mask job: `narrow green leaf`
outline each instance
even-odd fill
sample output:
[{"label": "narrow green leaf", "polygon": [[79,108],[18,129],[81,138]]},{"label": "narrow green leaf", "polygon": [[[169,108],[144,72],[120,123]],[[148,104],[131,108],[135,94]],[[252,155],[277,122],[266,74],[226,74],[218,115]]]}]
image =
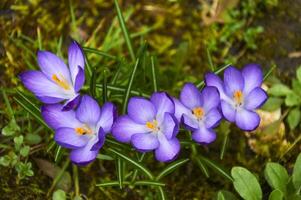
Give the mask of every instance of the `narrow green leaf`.
[{"label": "narrow green leaf", "polygon": [[234,180],[233,179],[233,184],[235,189],[243,199],[248,200],[261,200],[262,198],[262,191],[260,186],[255,176],[250,172],[246,169],[242,167],[233,167],[231,171],[231,174]]},{"label": "narrow green leaf", "polygon": [[202,156],[200,156],[200,160],[204,163],[209,167],[226,178],[232,182],[233,180],[231,176],[230,176],[228,172],[227,172],[220,166],[216,163]]},{"label": "narrow green leaf", "polygon": [[117,173],[118,181],[120,189],[124,188],[123,187],[124,174],[123,171],[123,161],[119,158],[117,158],[117,169],[116,167]]},{"label": "narrow green leaf", "polygon": [[137,181],[133,183],[135,184],[133,185],[139,185],[154,186],[163,186],[164,188],[165,184],[160,182],[154,181]]},{"label": "narrow green leaf", "polygon": [[139,64],[139,59],[137,59],[133,69],[130,77],[129,80],[126,91],[124,96],[123,105],[122,113],[125,114],[127,109],[127,106],[130,95],[130,93],[132,86],[135,75]]},{"label": "narrow green leaf", "polygon": [[86,55],[85,57],[86,69],[87,73],[86,73],[88,77],[87,76],[88,80],[92,77],[93,73],[93,71],[88,59]]},{"label": "narrow green leaf", "polygon": [[[120,92],[121,94],[126,93],[127,89],[123,87],[119,86],[115,86],[111,84],[107,84],[107,90],[109,91],[116,92]],[[132,95],[140,96],[148,98],[151,96],[148,94],[133,90],[131,90],[130,93]],[[103,88],[103,85],[101,84],[96,84],[96,87],[100,89],[102,92]]]},{"label": "narrow green leaf", "polygon": [[156,72],[155,67],[155,63],[154,56],[151,56],[151,66],[152,76],[152,80],[154,92],[157,92],[158,91],[157,80]]},{"label": "narrow green leaf", "polygon": [[132,45],[131,39],[126,26],[125,23],[125,21],[122,13],[118,3],[118,0],[114,0],[115,6],[117,12],[118,20],[124,36],[124,38],[126,42],[131,58],[133,62],[136,60],[136,59]]},{"label": "narrow green leaf", "polygon": [[222,190],[218,192],[217,196],[217,200],[237,200],[236,196],[232,193],[228,191],[224,190]]},{"label": "narrow green leaf", "polygon": [[285,168],[284,167],[277,163],[269,162],[266,166],[264,172],[265,178],[271,187],[274,189],[280,190],[285,196],[286,193],[286,186],[288,182],[289,178],[288,174]]},{"label": "narrow green leaf", "polygon": [[61,156],[62,152],[62,147],[60,146],[58,146],[55,153],[55,157],[54,161],[57,162]]},{"label": "narrow green leaf", "polygon": [[269,196],[269,200],[283,200],[284,196],[282,192],[280,190],[276,189],[272,191]]},{"label": "narrow green leaf", "polygon": [[107,95],[108,97],[107,90],[107,70],[103,70],[103,88],[102,86],[103,90],[102,89],[103,94],[102,92],[103,98],[103,102],[104,104],[107,100]]},{"label": "narrow green leaf", "polygon": [[[128,181],[124,181],[123,184],[126,185],[142,186],[146,185],[144,186],[165,186],[165,184],[160,182],[154,181],[137,181],[133,183],[131,183]],[[119,186],[119,182],[117,181],[109,181],[107,182],[96,184],[97,187],[106,187],[115,186]]]},{"label": "narrow green leaf", "polygon": [[195,159],[196,163],[201,170],[203,174],[204,174],[206,178],[209,178],[210,176],[207,166],[206,167],[204,163],[203,165],[203,162],[199,159]]},{"label": "narrow green leaf", "polygon": [[[107,182],[96,184],[97,187],[107,187],[116,186],[120,186],[120,185],[119,181],[109,181]],[[130,182],[126,181],[123,181],[123,185],[130,185]]]},{"label": "narrow green leaf", "polygon": [[276,66],[277,65],[273,64],[269,71],[266,73],[263,79],[264,80],[266,80],[276,67]]},{"label": "narrow green leaf", "polygon": [[42,39],[41,32],[39,27],[37,27],[37,36],[38,46],[39,50],[42,50],[43,49],[42,44]]},{"label": "narrow green leaf", "polygon": [[170,164],[164,169],[162,170],[156,178],[156,180],[160,180],[163,177],[174,171],[176,169],[183,165],[189,161],[188,157],[187,159],[182,159],[174,162]]},{"label": "narrow green leaf", "polygon": [[119,61],[118,57],[112,55],[103,51],[96,49],[87,47],[83,47],[83,50],[88,53],[92,53],[103,56],[104,57],[114,60]]},{"label": "narrow green leaf", "polygon": [[111,156],[103,154],[98,154],[97,157],[97,159],[104,160],[113,160],[115,159],[111,157]]},{"label": "narrow green leaf", "polygon": [[111,148],[110,148],[107,150],[115,154],[119,157],[123,159],[129,163],[135,166],[141,170],[147,177],[153,180],[154,178],[154,177],[150,171],[145,167],[141,164],[125,155],[120,152],[117,151]]},{"label": "narrow green leaf", "polygon": [[5,90],[2,90],[2,94],[6,107],[8,111],[9,116],[14,122],[15,120],[14,113],[8,98],[6,94]]},{"label": "narrow green leaf", "polygon": [[161,196],[159,196],[161,200],[166,200],[167,199],[166,196],[165,192],[163,188],[159,186],[158,188],[159,192],[159,195]]},{"label": "narrow green leaf", "polygon": [[206,50],[208,62],[210,67],[211,71],[215,71],[215,68],[213,64],[211,54],[209,49],[207,48]]},{"label": "narrow green leaf", "polygon": [[296,189],[296,190],[300,190],[301,188],[301,153],[300,153],[297,158],[293,169],[293,173],[292,177],[293,183]]}]

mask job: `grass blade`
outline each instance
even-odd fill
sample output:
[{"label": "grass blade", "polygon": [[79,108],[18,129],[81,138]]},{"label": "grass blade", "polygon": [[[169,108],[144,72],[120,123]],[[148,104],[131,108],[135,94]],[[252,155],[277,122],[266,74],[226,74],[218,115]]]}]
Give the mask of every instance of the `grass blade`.
[{"label": "grass blade", "polygon": [[213,64],[211,54],[209,49],[207,47],[206,51],[209,65],[211,70],[214,71],[215,71],[215,68]]},{"label": "grass blade", "polygon": [[[108,91],[117,92],[124,93],[126,92],[126,88],[119,86],[115,86],[111,84],[107,84],[107,89]],[[148,98],[151,96],[148,94],[133,90],[131,90],[130,93],[132,95],[140,96]],[[96,84],[96,87],[100,89],[102,92],[103,88],[103,85],[101,84]]]},{"label": "grass blade", "polygon": [[200,159],[195,159],[196,162],[199,167],[207,179],[208,177],[209,179],[210,175],[209,172],[207,168]]},{"label": "grass blade", "polygon": [[96,70],[94,67],[90,81],[90,83],[89,92],[92,97],[96,98]]},{"label": "grass blade", "polygon": [[119,157],[116,162],[117,162],[117,167],[116,169],[117,171],[118,183],[121,190],[123,187],[123,181],[124,177],[123,173],[124,175],[123,170],[123,162]]},{"label": "grass blade", "polygon": [[159,186],[158,188],[160,196],[160,199],[162,200],[166,200],[167,199],[166,196],[165,192],[162,187]]},{"label": "grass blade", "polygon": [[118,61],[119,60],[118,57],[112,55],[103,51],[96,49],[87,47],[83,47],[83,50],[88,53],[92,53],[103,56],[104,57],[114,60]]},{"label": "grass blade", "polygon": [[157,78],[155,68],[155,63],[154,56],[151,56],[151,66],[152,76],[152,80],[154,92],[157,92],[158,91],[157,82]]},{"label": "grass blade", "polygon": [[161,172],[156,178],[156,180],[160,180],[163,177],[174,171],[176,169],[183,165],[189,161],[188,157],[187,159],[182,159],[177,161],[170,164],[162,171]]},{"label": "grass blade", "polygon": [[118,0],[114,0],[115,5],[117,13],[119,23],[123,33],[124,37],[125,40],[131,57],[132,61],[134,62],[136,59],[132,45],[132,44],[129,33],[128,32],[127,27],[126,27],[124,18],[118,3]]},{"label": "grass blade", "polygon": [[266,79],[273,71],[276,67],[276,66],[277,65],[273,64],[269,71],[266,73],[263,79],[263,80],[267,80]]},{"label": "grass blade", "polygon": [[103,102],[104,104],[107,100],[107,95],[108,97],[107,90],[107,70],[103,70],[103,85],[102,83],[103,87],[101,88],[103,88],[102,92],[103,98]]}]

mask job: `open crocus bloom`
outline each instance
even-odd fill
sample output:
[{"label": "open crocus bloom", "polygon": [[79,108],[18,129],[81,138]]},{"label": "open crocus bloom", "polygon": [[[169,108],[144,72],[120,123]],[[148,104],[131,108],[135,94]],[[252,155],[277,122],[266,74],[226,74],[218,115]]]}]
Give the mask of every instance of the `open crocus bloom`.
[{"label": "open crocus bloom", "polygon": [[200,143],[204,143],[208,144],[214,141],[216,137],[216,133],[214,132],[213,128],[217,126],[220,121],[222,117],[218,109],[220,103],[220,99],[219,94],[216,88],[211,86],[206,87],[200,92],[196,86],[191,83],[184,84],[184,86],[180,94],[180,100],[173,98],[175,105],[175,115],[177,119],[183,123],[188,130],[192,131],[192,139]]},{"label": "open crocus bloom", "polygon": [[71,161],[77,164],[82,165],[88,164],[95,159],[105,140],[105,135],[110,132],[115,116],[115,106],[111,103],[105,103],[101,109],[97,102],[91,97],[87,95],[84,95],[76,111],[72,110],[68,111],[62,111],[62,104],[51,104],[43,106],[41,110],[43,118],[48,125],[55,130],[55,134],[54,138],[57,143],[63,147],[70,149],[72,149],[70,156]]},{"label": "open crocus bloom", "polygon": [[153,93],[150,99],[150,101],[146,99],[138,97],[132,97],[129,102],[128,107],[128,115],[120,116],[113,125],[112,132],[113,136],[120,142],[131,142],[134,147],[139,151],[146,152],[155,150],[156,159],[162,162],[165,162],[173,160],[179,152],[180,148],[180,144],[176,136],[178,132],[178,123],[174,116],[174,112],[175,110],[173,102],[167,94],[163,92]]},{"label": "open crocus bloom", "polygon": [[52,53],[47,51],[39,51],[37,55],[38,64],[39,64],[41,71],[30,70],[25,72],[20,75],[20,78],[26,88],[33,92],[41,102],[49,104],[58,103],[64,100],[67,100],[63,106],[63,110],[69,110],[75,108],[79,102],[80,98],[78,92],[83,85],[85,80],[84,67],[85,64],[84,55],[79,45],[74,41],[69,47],[68,53],[68,57],[69,69],[66,65],[63,60],[58,57]]},{"label": "open crocus bloom", "polygon": [[218,90],[220,94],[221,100],[221,106],[222,112],[224,116],[227,120],[231,122],[235,122],[238,127],[243,130],[247,131],[251,131],[257,128],[260,122],[260,118],[254,110],[258,108],[267,100],[267,94],[261,87],[263,81],[263,77],[261,69],[258,65],[254,64],[247,65],[240,71],[233,67],[227,68],[224,73],[224,82],[219,77],[212,73],[206,74],[205,79],[206,85],[211,86],[215,86]]}]

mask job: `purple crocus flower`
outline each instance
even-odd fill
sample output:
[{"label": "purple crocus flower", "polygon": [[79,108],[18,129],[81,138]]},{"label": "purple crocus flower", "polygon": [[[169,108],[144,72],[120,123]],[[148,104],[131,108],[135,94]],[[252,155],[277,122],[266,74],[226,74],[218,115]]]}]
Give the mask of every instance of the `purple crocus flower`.
[{"label": "purple crocus flower", "polygon": [[184,86],[180,94],[179,100],[174,98],[175,108],[175,115],[178,120],[181,121],[188,130],[192,131],[192,139],[199,143],[205,143],[207,144],[213,142],[216,138],[216,134],[213,128],[216,127],[222,118],[218,107],[220,103],[220,97],[218,91],[215,87],[205,87],[201,93],[195,85],[191,83],[184,84]]},{"label": "purple crocus flower", "polygon": [[51,104],[42,106],[41,110],[43,118],[48,125],[55,130],[54,140],[61,146],[72,150],[70,156],[71,161],[79,165],[84,165],[89,163],[95,159],[105,140],[105,135],[110,132],[115,116],[115,106],[111,103],[106,103],[100,108],[97,102],[91,97],[85,94],[81,99],[81,102],[76,110],[62,111],[62,104]]},{"label": "purple crocus flower", "polygon": [[144,152],[155,151],[155,156],[158,161],[165,162],[172,161],[178,155],[180,148],[180,144],[176,136],[178,132],[178,123],[174,115],[175,109],[174,104],[170,97],[164,92],[156,92],[151,96],[150,101],[144,98],[138,97],[133,97],[129,100],[128,107],[128,115],[120,116],[113,125],[112,132],[117,141],[129,143],[130,141],[134,147],[139,151]]},{"label": "purple crocus flower", "polygon": [[44,103],[50,104],[62,102],[63,100],[67,100],[64,105],[63,109],[68,110],[72,109],[76,107],[80,100],[80,96],[78,93],[84,83],[85,79],[84,68],[85,64],[84,55],[79,44],[74,41],[69,47],[68,53],[68,57],[69,69],[64,61],[51,52],[45,51],[38,51],[37,56],[38,63],[40,67],[41,71],[31,70],[24,72],[19,76],[21,80],[27,89],[33,92],[38,99]]},{"label": "purple crocus flower", "polygon": [[208,73],[205,77],[206,85],[211,86],[215,86],[218,90],[220,94],[221,100],[221,106],[222,112],[224,116],[227,120],[231,122],[235,122],[238,127],[243,130],[247,131],[251,131],[257,128],[260,122],[260,117],[254,110],[258,108],[267,100],[267,94],[261,87],[263,80],[262,70],[259,65],[253,64],[246,65],[241,72],[235,68],[231,66],[226,69],[224,73],[224,82],[216,75],[212,73]]}]

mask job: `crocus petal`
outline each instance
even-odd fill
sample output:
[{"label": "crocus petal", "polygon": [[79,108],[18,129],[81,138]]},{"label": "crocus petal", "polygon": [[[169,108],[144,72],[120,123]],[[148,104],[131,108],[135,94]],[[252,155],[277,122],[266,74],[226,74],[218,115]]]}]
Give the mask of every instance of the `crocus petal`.
[{"label": "crocus petal", "polygon": [[224,79],[225,89],[227,94],[232,97],[234,92],[240,90],[238,91],[243,91],[244,87],[244,79],[241,72],[237,69],[231,66],[227,68],[224,73]]},{"label": "crocus petal", "polygon": [[131,142],[134,147],[138,150],[142,152],[152,151],[153,150],[159,147],[159,142],[156,136],[152,133],[137,133],[139,134],[134,134],[131,138]]},{"label": "crocus petal", "polygon": [[84,71],[85,63],[84,55],[82,50],[80,46],[77,42],[73,41],[70,45],[68,51],[68,62],[72,79],[73,84],[76,85],[76,84],[78,77],[79,70]]},{"label": "crocus petal", "polygon": [[63,107],[62,110],[65,111],[71,110],[76,108],[79,104],[80,103],[81,97],[80,95],[76,95],[74,98],[70,99],[65,102]]},{"label": "crocus petal", "polygon": [[258,87],[257,87],[250,92],[246,98],[245,103],[245,107],[250,110],[256,109],[260,107],[260,106],[264,104],[268,97],[266,93],[262,88]]},{"label": "crocus petal", "polygon": [[158,136],[159,144],[160,142],[159,146],[155,151],[155,156],[158,161],[164,162],[168,162],[174,160],[178,154],[180,150],[180,144],[178,139],[176,138],[169,140],[161,133],[159,133]]},{"label": "crocus petal", "polygon": [[212,109],[206,114],[205,118],[205,122],[206,128],[211,128],[216,127],[222,118],[222,116],[219,110],[215,108],[216,109]]},{"label": "crocus petal", "polygon": [[221,107],[223,116],[229,121],[232,122],[236,121],[235,120],[236,111],[235,109],[232,105],[223,100],[221,100]]},{"label": "crocus petal", "polygon": [[242,70],[242,76],[243,74],[245,84],[244,89],[244,93],[247,94],[253,90],[254,88],[259,87],[260,87],[263,81],[263,76],[262,71],[259,65],[255,64],[247,64]]},{"label": "crocus petal", "polygon": [[100,108],[96,100],[95,100],[91,97],[87,95],[84,95],[81,100],[81,102],[78,107],[76,111],[76,117],[82,122],[91,126],[92,127],[96,126],[100,116]]},{"label": "crocus petal", "polygon": [[198,129],[199,126],[197,120],[191,116],[189,115],[183,114],[182,119],[184,126],[188,129],[194,131],[192,130]]},{"label": "crocus petal", "polygon": [[219,92],[221,99],[225,99],[228,98],[226,94],[225,93],[225,92],[222,80],[216,75],[213,73],[207,73],[205,76],[205,82],[207,86],[212,86],[217,88]]},{"label": "crocus petal", "polygon": [[153,94],[150,99],[150,100],[155,107],[156,111],[156,118],[158,121],[162,121],[164,117],[164,113],[168,112],[169,113],[173,113],[175,112],[175,108],[174,104],[172,100],[167,94],[168,93],[162,92],[155,92],[157,93],[153,93]]},{"label": "crocus petal", "polygon": [[[48,79],[42,72],[38,71],[31,71],[31,70],[23,73],[19,76],[24,85],[27,89],[31,91],[42,100],[46,100],[45,101],[44,103],[55,102],[52,98],[63,99],[68,99],[72,96],[67,92]],[[45,97],[47,98],[42,98]]]},{"label": "crocus petal", "polygon": [[236,125],[241,129],[245,131],[251,131],[257,128],[260,122],[260,118],[256,112],[245,110],[247,109],[240,109],[236,114]]},{"label": "crocus petal", "polygon": [[54,139],[57,143],[63,147],[71,149],[74,149],[82,147],[86,145],[89,140],[87,136],[83,135],[80,135],[76,133],[74,128],[67,128],[63,127],[56,130],[54,137]]},{"label": "crocus petal", "polygon": [[94,136],[94,138],[90,139],[86,146],[83,147],[78,149],[72,150],[70,154],[70,160],[74,163],[78,164],[79,165],[86,165],[95,160],[99,151],[99,149],[95,150],[91,150],[93,146],[94,146],[96,141],[98,141],[98,140],[97,136]]},{"label": "crocus petal", "polygon": [[199,128],[201,129],[197,129],[197,130],[193,132],[192,137],[193,140],[199,143],[204,143],[208,144],[213,142],[216,138],[216,133],[211,129],[207,129],[207,128],[203,126],[201,127]]},{"label": "crocus petal", "polygon": [[116,108],[113,103],[108,102],[104,104],[101,109],[100,117],[98,121],[97,127],[101,127],[104,131],[105,133],[109,133],[111,130],[112,126],[117,114]]},{"label": "crocus petal", "polygon": [[202,104],[201,94],[197,87],[194,84],[190,83],[186,83],[183,88],[180,94],[180,100],[184,105],[190,109],[197,108],[195,107],[200,107]]},{"label": "crocus petal", "polygon": [[149,132],[146,127],[145,125],[139,124],[135,122],[129,117],[126,115],[124,116],[122,116],[117,119],[112,128],[112,134],[116,140],[120,141],[121,142],[130,142],[132,135],[139,133],[145,133]]},{"label": "crocus petal", "polygon": [[58,57],[54,54],[50,52],[46,51],[38,51],[37,56],[38,63],[40,67],[42,72],[46,75],[49,80],[52,80],[53,76],[54,75],[55,75],[60,78],[62,78],[67,81],[67,82],[71,87],[72,85],[71,79],[70,77],[70,73],[66,65],[62,59]]},{"label": "crocus petal", "polygon": [[206,110],[204,111],[209,111],[213,108],[216,108],[220,103],[220,98],[219,94],[218,89],[212,86],[208,86],[204,88],[201,93],[201,97],[203,102],[203,108]]},{"label": "crocus petal", "polygon": [[187,114],[191,113],[191,110],[184,106],[178,99],[174,98],[173,99],[175,106],[175,116],[178,122],[181,122],[182,116],[184,114],[189,115]]},{"label": "crocus petal", "polygon": [[53,104],[58,103],[64,100],[63,98],[59,98],[44,96],[37,96],[38,99],[42,102],[46,104]]},{"label": "crocus petal", "polygon": [[161,124],[162,132],[166,137],[168,139],[170,139],[176,136],[179,130],[179,126],[178,123],[176,119],[173,115],[169,113],[165,113],[163,123]]},{"label": "crocus petal", "polygon": [[91,149],[92,151],[99,150],[103,145],[105,141],[105,134],[104,130],[100,127],[97,134],[97,140],[95,140],[95,142]]},{"label": "crocus petal", "polygon": [[59,104],[53,104],[49,105],[45,105],[41,107],[41,113],[44,120],[51,128],[56,129],[63,127],[67,127],[72,128],[81,127],[82,125],[82,123],[76,118],[75,113],[73,110],[67,111],[62,111],[63,106]]},{"label": "crocus petal", "polygon": [[128,114],[130,118],[132,118],[135,122],[139,123],[144,124],[149,121],[153,121],[155,117],[155,108],[153,104],[149,101],[143,98],[137,97],[133,97],[129,100],[128,107]]},{"label": "crocus petal", "polygon": [[76,78],[75,77],[74,88],[75,92],[77,92],[81,89],[84,84],[85,80],[85,74],[84,69],[81,68],[81,67],[77,67],[79,68],[78,71]]}]

